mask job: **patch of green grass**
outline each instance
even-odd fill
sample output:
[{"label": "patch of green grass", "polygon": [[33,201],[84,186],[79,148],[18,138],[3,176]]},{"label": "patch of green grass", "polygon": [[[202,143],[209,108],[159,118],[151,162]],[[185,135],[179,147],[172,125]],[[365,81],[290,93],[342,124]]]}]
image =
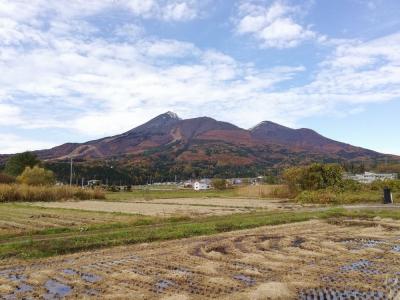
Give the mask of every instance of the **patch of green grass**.
[{"label": "patch of green grass", "polygon": [[0,243],[0,258],[14,257],[25,258],[38,258],[106,247],[139,243],[183,238],[202,235],[210,235],[218,233],[252,228],[269,225],[274,225],[306,221],[312,219],[325,219],[335,217],[354,217],[371,218],[378,216],[396,219],[400,219],[400,210],[366,211],[347,210],[340,208],[331,208],[325,210],[275,213],[271,212],[252,213],[227,216],[216,216],[200,219],[170,219],[162,220],[158,223],[143,224],[143,222],[124,224],[93,225],[88,227],[82,232],[77,231],[67,235],[60,235],[47,231],[45,236],[38,237],[34,235],[28,236],[7,242]]}]

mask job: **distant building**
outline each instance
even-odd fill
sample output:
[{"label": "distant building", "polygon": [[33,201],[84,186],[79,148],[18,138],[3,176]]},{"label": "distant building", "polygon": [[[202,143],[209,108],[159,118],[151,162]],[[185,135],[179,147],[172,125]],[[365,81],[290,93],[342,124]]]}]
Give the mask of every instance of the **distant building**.
[{"label": "distant building", "polygon": [[347,179],[351,179],[359,182],[362,183],[368,184],[373,182],[377,180],[390,180],[397,179],[397,174],[393,173],[380,173],[366,172],[363,174],[354,174],[356,175],[346,174],[345,177]]},{"label": "distant building", "polygon": [[183,183],[183,187],[188,188],[192,188],[194,186],[194,182],[192,180],[188,180]]},{"label": "distant building", "polygon": [[198,191],[199,190],[206,190],[211,188],[211,180],[209,179],[203,179],[199,181],[196,181],[193,186],[194,190]]},{"label": "distant building", "polygon": [[102,182],[101,180],[89,180],[88,182],[88,186],[90,187],[99,186],[103,183]]},{"label": "distant building", "polygon": [[239,185],[243,183],[243,180],[239,178],[231,178],[233,179],[229,179],[228,182],[232,185]]}]

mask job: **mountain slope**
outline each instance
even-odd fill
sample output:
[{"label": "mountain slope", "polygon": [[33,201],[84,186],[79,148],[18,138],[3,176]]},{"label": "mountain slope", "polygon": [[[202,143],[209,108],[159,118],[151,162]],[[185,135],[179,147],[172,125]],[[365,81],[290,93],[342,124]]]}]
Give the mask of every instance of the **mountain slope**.
[{"label": "mountain slope", "polygon": [[217,141],[221,143],[236,143],[240,141],[249,144],[252,140],[250,133],[247,131],[229,123],[218,121],[208,117],[204,117],[182,120],[175,113],[168,112],[153,119],[148,122],[120,135],[109,137],[80,144],[66,144],[47,150],[38,151],[36,152],[42,159],[49,160],[61,160],[69,158],[90,159],[96,159],[119,156],[140,154],[147,150],[162,147],[174,146],[175,150],[178,148],[187,149],[195,143],[194,141]]},{"label": "mountain slope", "polygon": [[69,143],[47,150],[35,151],[41,159],[51,162],[72,158],[83,161],[99,161],[113,159],[125,165],[146,164],[157,162],[171,164],[203,162],[207,165],[236,165],[241,166],[248,165],[267,166],[272,167],[314,161],[371,160],[389,157],[373,151],[335,141],[325,137],[310,129],[293,129],[274,123],[266,121],[249,130],[242,129],[232,124],[205,117],[181,120],[176,114],[169,112],[158,116],[144,124],[122,134],[82,143]]},{"label": "mountain slope", "polygon": [[346,158],[371,156],[372,158],[380,154],[377,152],[336,141],[325,137],[310,129],[305,128],[295,129],[289,128],[269,121],[265,121],[250,129],[251,136],[255,139],[275,144],[277,144],[294,149],[302,149],[310,151],[328,154],[335,154],[343,156]]}]

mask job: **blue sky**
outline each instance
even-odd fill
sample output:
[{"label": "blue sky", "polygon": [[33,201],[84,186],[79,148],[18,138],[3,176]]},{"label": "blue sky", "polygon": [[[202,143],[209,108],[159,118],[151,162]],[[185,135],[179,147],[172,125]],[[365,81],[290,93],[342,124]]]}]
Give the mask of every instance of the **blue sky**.
[{"label": "blue sky", "polygon": [[339,0],[331,1],[303,0],[145,0],[0,0],[0,154],[46,148],[67,142],[81,142],[126,131],[163,112],[174,111],[183,118],[206,116],[230,122],[248,129],[265,119],[293,127],[309,127],[331,138],[388,153],[400,154],[399,125],[400,99],[400,2],[396,0]]}]

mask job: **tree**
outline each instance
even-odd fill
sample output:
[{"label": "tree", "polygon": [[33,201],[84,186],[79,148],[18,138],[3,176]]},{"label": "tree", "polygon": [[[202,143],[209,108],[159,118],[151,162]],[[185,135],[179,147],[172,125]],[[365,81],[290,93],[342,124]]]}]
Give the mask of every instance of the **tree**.
[{"label": "tree", "polygon": [[24,171],[21,175],[17,177],[17,181],[20,183],[30,185],[51,185],[55,183],[55,179],[54,174],[53,172],[37,166],[36,166],[32,168],[30,167],[26,167]]},{"label": "tree", "polygon": [[40,164],[40,160],[38,159],[36,155],[30,152],[23,152],[25,153],[20,153],[13,156],[7,161],[5,168],[5,173],[12,176],[18,176],[22,174],[26,167],[31,167],[31,168],[39,164]]},{"label": "tree", "polygon": [[288,186],[291,192],[297,192],[300,188],[301,190],[301,182],[304,175],[304,168],[300,167],[292,167],[285,170],[282,177]]},{"label": "tree", "polygon": [[223,190],[227,188],[227,183],[225,179],[222,179],[216,178],[212,180],[212,185],[215,189],[219,190]]},{"label": "tree", "polygon": [[299,190],[317,190],[335,186],[340,186],[343,181],[343,170],[341,166],[336,164],[323,164],[315,163],[308,166],[302,167],[295,167],[287,169],[284,173],[283,177],[285,181],[289,187],[292,191]]}]

